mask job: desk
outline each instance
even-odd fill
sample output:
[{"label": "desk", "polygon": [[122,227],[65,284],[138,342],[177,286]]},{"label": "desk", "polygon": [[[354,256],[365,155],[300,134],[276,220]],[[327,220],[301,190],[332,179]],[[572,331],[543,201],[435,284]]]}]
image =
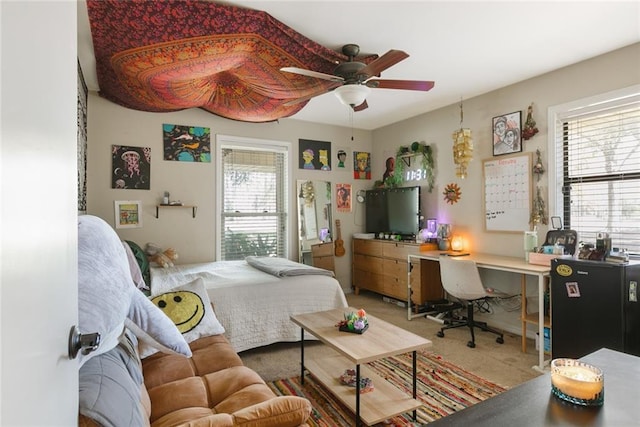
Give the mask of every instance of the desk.
[{"label": "desk", "polygon": [[601,349],[579,359],[604,370],[604,405],[600,407],[584,407],[564,402],[551,394],[550,372],[519,385],[503,393],[429,424],[434,427],[467,425],[492,427],[513,426],[565,426],[569,425],[590,426],[637,426],[640,419],[640,407],[638,403],[639,392],[637,386],[640,381],[640,357],[606,349]]},{"label": "desk", "polygon": [[[544,299],[545,279],[550,275],[550,267],[540,265],[530,264],[522,258],[479,253],[473,253],[460,258],[474,260],[479,268],[496,270],[521,274],[521,280],[523,292],[522,298],[525,305],[526,276],[528,275],[537,277],[538,283],[538,302],[539,306],[538,317],[538,332],[541,341],[539,347],[539,364],[533,367],[542,372],[544,369],[544,347],[543,342],[545,321],[544,314]],[[408,255],[407,260],[408,265],[407,274],[410,275],[411,265],[412,260],[423,259],[437,262],[442,251],[431,251],[421,252],[417,251]],[[408,279],[408,320],[419,316],[423,316],[429,313],[412,314],[411,310],[411,281]],[[523,340],[526,340],[526,326],[523,321]]]}]

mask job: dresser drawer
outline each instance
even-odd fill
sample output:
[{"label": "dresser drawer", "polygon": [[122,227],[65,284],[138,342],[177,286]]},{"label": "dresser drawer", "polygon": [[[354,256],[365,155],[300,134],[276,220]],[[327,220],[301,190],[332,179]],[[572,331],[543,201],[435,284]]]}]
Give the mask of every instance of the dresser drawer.
[{"label": "dresser drawer", "polygon": [[377,274],[372,272],[358,269],[354,269],[353,274],[353,286],[357,288],[370,290],[376,292],[380,293],[384,293],[384,278],[381,274]]},{"label": "dresser drawer", "polygon": [[383,249],[383,243],[374,240],[366,239],[353,239],[354,253],[356,253],[374,256],[382,257]]},{"label": "dresser drawer", "polygon": [[311,246],[312,255],[313,257],[332,256],[334,255],[334,248],[333,243],[323,243],[321,244],[316,244]]},{"label": "dresser drawer", "polygon": [[393,278],[402,283],[406,284],[407,276],[407,262],[398,260],[390,259],[383,259],[383,267],[384,275]]},{"label": "dresser drawer", "polygon": [[383,274],[384,269],[383,264],[383,260],[380,258],[356,253],[353,257],[354,268],[357,269],[368,271],[378,274]]},{"label": "dresser drawer", "polygon": [[316,267],[332,271],[334,271],[335,267],[334,258],[333,256],[329,256],[317,257],[314,256],[312,259],[313,266]]},{"label": "dresser drawer", "polygon": [[416,250],[417,246],[404,243],[388,243],[383,246],[382,252],[382,256],[386,258],[390,258],[402,260],[406,262],[408,255]]}]

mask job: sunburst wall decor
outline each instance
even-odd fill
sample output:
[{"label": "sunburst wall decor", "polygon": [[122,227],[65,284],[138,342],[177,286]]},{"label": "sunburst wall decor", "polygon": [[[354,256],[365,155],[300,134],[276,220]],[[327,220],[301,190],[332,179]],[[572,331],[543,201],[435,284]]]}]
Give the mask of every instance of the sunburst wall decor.
[{"label": "sunburst wall decor", "polygon": [[461,196],[461,191],[459,187],[456,183],[451,183],[446,186],[444,192],[443,190],[444,199],[447,203],[452,204],[457,203]]}]

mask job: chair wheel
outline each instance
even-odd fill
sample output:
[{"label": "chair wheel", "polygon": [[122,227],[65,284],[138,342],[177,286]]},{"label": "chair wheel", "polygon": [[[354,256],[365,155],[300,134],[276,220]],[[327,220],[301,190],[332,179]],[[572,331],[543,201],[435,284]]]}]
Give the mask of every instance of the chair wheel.
[{"label": "chair wheel", "polygon": [[437,334],[438,337],[444,337],[444,332],[442,331],[438,331]]},{"label": "chair wheel", "polygon": [[503,344],[504,342],[504,341],[503,337],[500,336],[496,338],[496,342],[500,344]]},{"label": "chair wheel", "polygon": [[468,347],[471,348],[475,348],[476,346],[474,342],[473,341],[469,341],[467,344]]}]

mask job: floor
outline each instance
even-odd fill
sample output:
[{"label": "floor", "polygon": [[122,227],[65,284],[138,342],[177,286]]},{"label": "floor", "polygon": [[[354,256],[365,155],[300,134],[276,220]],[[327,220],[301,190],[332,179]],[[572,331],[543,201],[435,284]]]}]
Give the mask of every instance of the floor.
[{"label": "floor", "polygon": [[[383,301],[381,296],[372,292],[362,291],[359,295],[347,294],[347,299],[350,306],[356,308],[363,308],[370,314],[429,339],[433,342],[432,351],[440,355],[446,360],[464,368],[490,381],[509,388],[540,375],[533,367],[538,363],[538,355],[533,341],[529,340],[527,353],[521,352],[521,336],[505,333],[504,344],[496,343],[494,334],[480,331],[476,332],[476,348],[470,348],[465,345],[470,338],[468,328],[462,328],[446,331],[445,338],[436,337],[441,325],[434,321],[423,318],[415,318],[409,322],[406,309],[393,303]],[[279,343],[239,353],[243,362],[256,371],[267,381],[300,375],[300,343]],[[333,352],[318,341],[305,344],[305,358],[320,357]]]}]

